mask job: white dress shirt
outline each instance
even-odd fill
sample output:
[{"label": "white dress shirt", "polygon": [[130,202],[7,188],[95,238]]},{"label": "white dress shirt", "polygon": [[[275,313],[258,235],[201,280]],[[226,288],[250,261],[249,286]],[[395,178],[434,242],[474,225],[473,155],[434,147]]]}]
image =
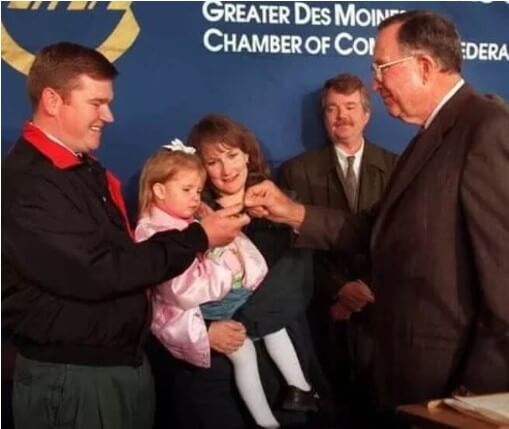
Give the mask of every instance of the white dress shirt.
[{"label": "white dress shirt", "polygon": [[360,147],[355,153],[351,154],[347,154],[346,152],[336,145],[335,146],[335,150],[339,164],[343,173],[343,176],[346,177],[348,165],[347,157],[352,156],[356,157],[355,158],[353,166],[357,186],[359,182],[360,170],[364,148],[364,139],[363,139]]},{"label": "white dress shirt", "polygon": [[464,83],[464,79],[461,78],[448,92],[443,98],[440,102],[435,108],[431,114],[425,122],[423,126],[424,129],[427,129],[433,120],[441,109],[446,103],[450,99],[455,95],[458,90],[462,87]]}]

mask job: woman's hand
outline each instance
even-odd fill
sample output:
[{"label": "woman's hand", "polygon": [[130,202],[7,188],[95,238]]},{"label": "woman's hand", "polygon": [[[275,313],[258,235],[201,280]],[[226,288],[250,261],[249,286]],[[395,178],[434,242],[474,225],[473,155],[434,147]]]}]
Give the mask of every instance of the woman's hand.
[{"label": "woman's hand", "polygon": [[215,321],[211,323],[208,329],[208,336],[211,349],[224,354],[232,353],[242,346],[246,337],[246,331],[243,325],[239,322],[232,320],[223,320],[219,321]]}]

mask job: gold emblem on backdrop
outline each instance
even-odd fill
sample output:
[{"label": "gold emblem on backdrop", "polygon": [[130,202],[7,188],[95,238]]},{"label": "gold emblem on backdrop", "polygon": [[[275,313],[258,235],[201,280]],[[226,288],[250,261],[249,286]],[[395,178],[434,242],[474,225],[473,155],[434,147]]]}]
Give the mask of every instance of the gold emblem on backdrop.
[{"label": "gold emblem on backdrop", "polygon": [[[106,10],[124,11],[123,15],[113,30],[106,38],[96,49],[112,62],[116,60],[126,52],[132,45],[138,36],[140,31],[138,23],[131,9],[131,1],[110,1]],[[2,47],[1,51],[2,59],[12,67],[23,74],[27,74],[34,59],[35,55],[25,49],[16,42],[10,35],[2,22],[1,29],[1,37]],[[92,10],[95,8],[97,1],[72,1],[68,2],[54,1],[10,1],[7,7],[8,9],[23,10],[37,10],[42,7],[49,11],[53,11],[58,7],[67,6],[67,10],[73,12]]]}]

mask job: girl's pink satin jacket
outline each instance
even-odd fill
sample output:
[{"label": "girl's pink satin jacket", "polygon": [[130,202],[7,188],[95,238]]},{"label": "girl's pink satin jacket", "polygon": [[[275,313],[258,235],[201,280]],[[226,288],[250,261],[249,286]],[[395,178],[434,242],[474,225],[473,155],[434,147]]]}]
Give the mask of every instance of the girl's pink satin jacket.
[{"label": "girl's pink satin jacket", "polygon": [[[267,272],[267,265],[262,255],[250,240],[243,234],[239,234],[231,245],[226,246],[225,252],[207,252],[203,255],[198,255],[185,272],[179,276],[168,280],[155,287],[152,294],[153,314],[151,329],[154,334],[174,356],[200,367],[210,367],[210,347],[206,326],[199,305],[211,301],[221,300],[231,289],[234,282],[234,274],[231,267],[231,254],[227,249],[232,245],[241,254],[244,270],[243,287],[253,290],[261,283]],[[184,230],[193,219],[186,220],[174,217],[156,207],[152,207],[149,216],[141,217],[135,230],[135,241],[144,241],[157,232],[173,229]]]}]

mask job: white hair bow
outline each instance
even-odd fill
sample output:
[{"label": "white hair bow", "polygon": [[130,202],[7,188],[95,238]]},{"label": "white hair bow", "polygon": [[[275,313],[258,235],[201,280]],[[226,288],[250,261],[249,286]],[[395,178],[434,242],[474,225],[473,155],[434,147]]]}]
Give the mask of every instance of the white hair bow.
[{"label": "white hair bow", "polygon": [[195,154],[197,150],[193,147],[184,145],[184,144],[180,139],[176,138],[176,139],[171,140],[170,144],[164,145],[162,147],[169,150],[174,151],[181,151],[188,154]]}]

